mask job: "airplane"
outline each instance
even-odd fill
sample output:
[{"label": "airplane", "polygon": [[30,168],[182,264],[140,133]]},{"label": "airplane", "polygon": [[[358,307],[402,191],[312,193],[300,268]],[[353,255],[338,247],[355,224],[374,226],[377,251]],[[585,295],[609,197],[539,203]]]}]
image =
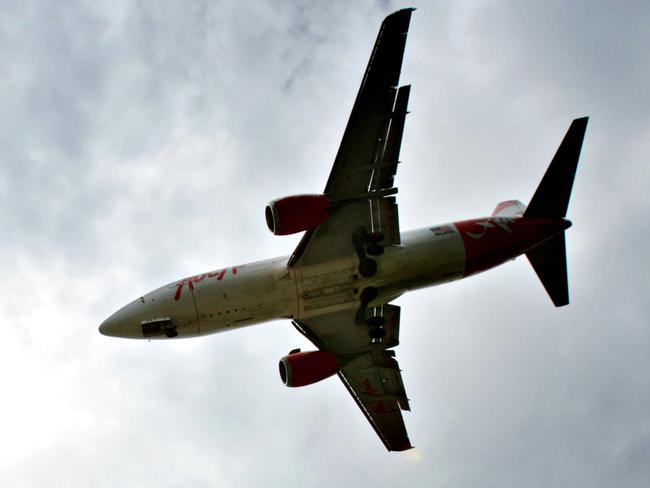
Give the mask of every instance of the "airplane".
[{"label": "airplane", "polygon": [[311,351],[292,350],[278,362],[281,381],[289,387],[302,387],[337,374],[389,452],[412,449],[401,412],[410,408],[394,349],[399,343],[400,307],[391,302],[408,291],[467,278],[525,254],[555,306],[560,307],[569,303],[564,232],[572,223],[565,218],[588,118],[574,119],[527,207],[517,200],[501,201],[489,216],[425,227],[407,232],[400,232],[394,183],[411,86],[399,86],[400,71],[412,9],[402,9],[386,17],[381,26],[355,102],[323,193],[291,196],[271,201],[265,210],[266,224],[275,236],[305,232],[292,255],[210,271],[170,283],[140,297],[114,313],[100,325],[99,331],[106,336],[143,339],[175,339],[213,334],[280,318],[290,320],[294,327],[317,348]]}]

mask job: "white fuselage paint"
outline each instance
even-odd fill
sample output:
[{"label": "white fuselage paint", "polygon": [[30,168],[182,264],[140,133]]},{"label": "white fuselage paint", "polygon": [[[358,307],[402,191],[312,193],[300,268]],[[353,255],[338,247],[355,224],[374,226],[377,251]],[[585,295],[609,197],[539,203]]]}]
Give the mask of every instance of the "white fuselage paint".
[{"label": "white fuselage paint", "polygon": [[358,273],[359,258],[355,255],[310,266],[287,267],[287,256],[252,263],[200,275],[163,286],[128,304],[106,320],[99,329],[106,335],[133,338],[164,339],[165,335],[145,337],[142,331],[142,322],[168,318],[177,326],[178,338],[206,335],[280,318],[302,319],[349,308],[360,307],[359,295],[364,288],[371,286],[378,288],[379,294],[374,303],[384,303],[410,290],[443,283],[461,278],[465,269],[465,250],[462,238],[453,224],[449,224],[445,233],[437,235],[429,228],[402,233],[402,245],[387,247],[382,255],[373,257],[378,263],[377,273],[370,278],[364,278]]}]

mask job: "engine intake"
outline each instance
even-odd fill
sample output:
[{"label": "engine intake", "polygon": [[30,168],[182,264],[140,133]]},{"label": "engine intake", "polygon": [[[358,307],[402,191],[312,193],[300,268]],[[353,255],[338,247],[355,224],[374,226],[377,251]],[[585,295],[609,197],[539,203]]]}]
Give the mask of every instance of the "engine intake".
[{"label": "engine intake", "polygon": [[281,359],[279,363],[279,370],[282,381],[286,386],[293,387],[297,387],[304,386],[315,383],[331,376],[339,370],[339,366],[336,357],[331,353],[323,351],[307,351],[305,352],[293,352]]},{"label": "engine intake", "polygon": [[267,225],[270,231],[276,235],[288,235],[300,232],[314,228],[327,220],[331,215],[331,203],[325,195],[304,195],[290,196],[275,200],[269,203],[265,209],[265,213]]}]

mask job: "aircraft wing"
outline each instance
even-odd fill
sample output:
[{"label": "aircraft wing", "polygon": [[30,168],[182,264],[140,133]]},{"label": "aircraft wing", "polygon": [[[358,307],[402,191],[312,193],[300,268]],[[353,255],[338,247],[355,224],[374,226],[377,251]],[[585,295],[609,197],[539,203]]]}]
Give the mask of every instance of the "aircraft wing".
[{"label": "aircraft wing", "polygon": [[338,375],[386,447],[390,451],[400,451],[412,449],[402,416],[401,410],[410,410],[404,388],[398,363],[394,358],[394,351],[385,350],[377,353],[368,353],[355,359],[341,369]]},{"label": "aircraft wing", "polygon": [[384,235],[382,246],[400,244],[400,239],[397,206],[394,195],[397,191],[393,184],[397,168],[403,130],[410,90],[410,86],[398,87],[403,55],[412,9],[403,9],[388,16],[382,24],[328,180],[324,193],[336,207],[334,214],[324,223],[306,233],[288,262],[290,266],[313,264],[355,253],[351,235],[361,226],[368,232],[379,232]]},{"label": "aircraft wing", "polygon": [[388,349],[398,345],[399,327],[399,307],[392,305],[378,307],[386,320],[386,336],[379,342],[370,342],[366,328],[357,324],[355,318],[357,311],[353,309],[345,310],[294,322],[294,326],[321,350],[334,353],[343,365],[338,375],[386,447],[390,451],[410,450],[411,446],[400,410],[410,410],[399,368],[394,351]]}]

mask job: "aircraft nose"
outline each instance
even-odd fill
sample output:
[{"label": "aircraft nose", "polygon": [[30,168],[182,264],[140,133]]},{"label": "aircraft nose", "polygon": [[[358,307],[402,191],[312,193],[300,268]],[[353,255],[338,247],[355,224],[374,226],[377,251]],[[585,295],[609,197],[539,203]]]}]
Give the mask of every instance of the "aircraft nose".
[{"label": "aircraft nose", "polygon": [[164,300],[155,300],[159,297],[155,295],[140,298],[122,307],[105,320],[99,327],[99,331],[102,335],[114,337],[143,339],[144,335],[143,324],[159,317],[167,317],[168,311],[164,308],[165,304]]},{"label": "aircraft nose", "polygon": [[102,335],[114,337],[119,337],[122,335],[120,323],[122,321],[116,319],[114,314],[103,322],[99,327],[99,331]]},{"label": "aircraft nose", "polygon": [[137,303],[133,302],[123,307],[114,313],[103,322],[99,327],[99,332],[105,336],[118,337],[139,337],[139,332],[138,328],[141,321],[141,310]]}]

